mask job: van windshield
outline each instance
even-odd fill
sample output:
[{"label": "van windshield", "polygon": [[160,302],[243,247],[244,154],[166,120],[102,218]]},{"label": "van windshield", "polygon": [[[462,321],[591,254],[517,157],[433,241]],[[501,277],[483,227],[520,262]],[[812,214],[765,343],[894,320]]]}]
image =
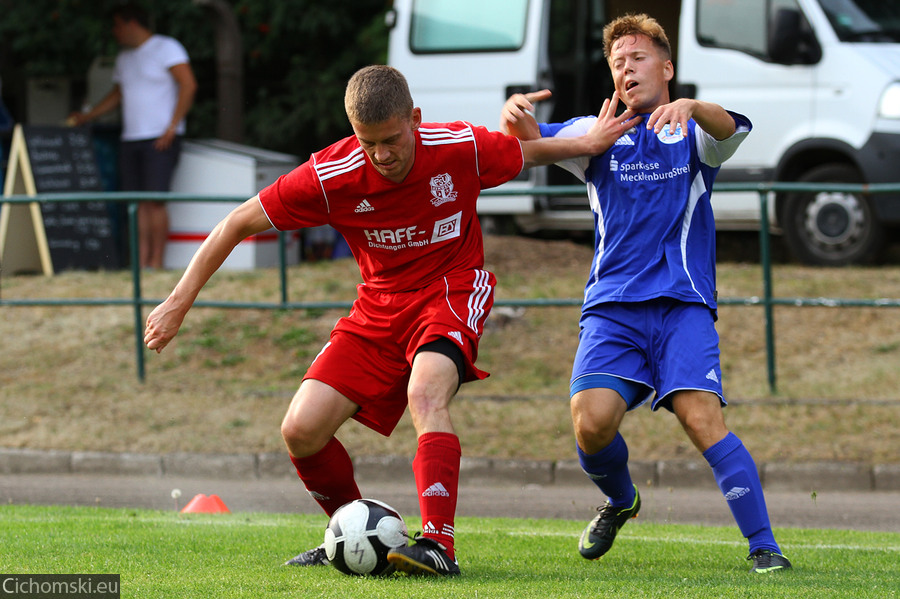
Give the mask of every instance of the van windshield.
[{"label": "van windshield", "polygon": [[410,47],[414,53],[448,52],[510,51],[519,49],[524,42],[528,0],[418,0],[413,3],[410,37]]},{"label": "van windshield", "polygon": [[820,0],[821,5],[840,40],[847,42],[890,43],[900,42],[900,0]]}]

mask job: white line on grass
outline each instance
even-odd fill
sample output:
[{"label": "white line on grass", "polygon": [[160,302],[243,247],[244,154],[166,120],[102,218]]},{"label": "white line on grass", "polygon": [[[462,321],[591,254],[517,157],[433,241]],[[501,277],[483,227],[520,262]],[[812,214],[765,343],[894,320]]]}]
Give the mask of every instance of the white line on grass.
[{"label": "white line on grass", "polygon": [[[264,518],[260,519],[230,518],[226,514],[215,515],[211,518],[205,518],[210,514],[197,514],[201,518],[194,518],[187,514],[160,514],[135,515],[127,517],[130,522],[194,525],[265,527],[279,527],[285,524],[284,520]],[[666,537],[631,535],[626,532],[621,537],[647,542],[688,544],[697,545],[715,545],[742,546],[746,542],[708,539],[701,539],[693,537],[671,536]],[[802,550],[840,550],[900,553],[900,546],[871,546],[840,544],[792,544],[784,544],[793,551]],[[560,537],[577,538],[580,533],[566,532],[503,531],[492,531],[486,532],[470,531],[466,536],[503,534],[509,536]],[[14,516],[9,519],[18,522],[31,522],[44,524],[63,519],[51,517]],[[291,522],[291,526],[301,526],[309,528],[325,528],[320,524]]]},{"label": "white line on grass", "polygon": [[[700,539],[692,537],[659,537],[631,535],[624,533],[622,537],[647,542],[672,543],[702,545],[716,545],[739,546],[745,545],[745,541],[732,541],[705,539]],[[786,544],[785,546],[795,550],[841,550],[887,552],[900,552],[900,546],[870,546],[839,544]],[[579,534],[560,532],[548,532],[544,533],[531,531],[510,531],[502,534],[510,536],[521,536],[564,537],[577,538]]]},{"label": "white line on grass", "polygon": [[[185,513],[166,513],[158,515],[127,515],[127,522],[135,523],[220,526],[277,527],[286,525],[285,520],[255,519],[246,519],[238,515],[235,519],[234,514]],[[32,523],[45,524],[65,521],[68,519],[62,517],[58,518],[40,516],[34,517],[30,516],[26,517],[11,516],[8,521],[14,521],[18,523]],[[292,521],[290,525],[296,527],[321,528],[324,532],[325,524],[297,523]],[[117,518],[105,516],[97,522],[113,521]]]}]

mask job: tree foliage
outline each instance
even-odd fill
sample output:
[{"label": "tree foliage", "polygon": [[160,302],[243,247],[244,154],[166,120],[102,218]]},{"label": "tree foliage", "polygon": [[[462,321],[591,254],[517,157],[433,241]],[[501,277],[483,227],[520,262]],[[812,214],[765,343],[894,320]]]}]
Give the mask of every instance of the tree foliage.
[{"label": "tree foliage", "polygon": [[[391,0],[228,0],[241,30],[244,62],[245,142],[256,146],[294,153],[304,160],[309,153],[350,132],[343,110],[343,88],[348,77],[362,65],[385,62],[387,42],[384,14]],[[111,33],[110,10],[117,0],[0,0],[0,60],[24,78],[61,75],[82,82],[96,56],[112,56],[118,51]],[[215,137],[216,113],[215,31],[210,12],[189,0],[157,0],[145,3],[154,17],[154,30],[175,37],[187,47],[200,87],[196,103],[188,119],[189,137]]]}]

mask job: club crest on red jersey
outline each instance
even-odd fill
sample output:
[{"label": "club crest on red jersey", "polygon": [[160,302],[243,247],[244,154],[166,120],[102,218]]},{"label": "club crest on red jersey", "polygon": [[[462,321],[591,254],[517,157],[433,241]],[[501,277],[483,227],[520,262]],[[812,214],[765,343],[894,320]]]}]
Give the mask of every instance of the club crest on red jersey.
[{"label": "club crest on red jersey", "polygon": [[431,203],[436,207],[448,202],[457,200],[458,192],[454,191],[454,185],[451,177],[447,172],[433,177],[430,181],[432,197]]}]

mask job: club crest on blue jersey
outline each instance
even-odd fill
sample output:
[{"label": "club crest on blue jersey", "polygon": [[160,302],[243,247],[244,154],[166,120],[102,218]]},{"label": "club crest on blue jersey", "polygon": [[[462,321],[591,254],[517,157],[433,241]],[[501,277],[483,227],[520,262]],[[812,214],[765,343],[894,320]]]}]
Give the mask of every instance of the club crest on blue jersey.
[{"label": "club crest on blue jersey", "polygon": [[685,139],[682,133],[682,128],[680,124],[676,126],[674,133],[670,133],[670,125],[666,124],[663,128],[657,135],[658,139],[665,144],[672,144],[677,143]]}]

